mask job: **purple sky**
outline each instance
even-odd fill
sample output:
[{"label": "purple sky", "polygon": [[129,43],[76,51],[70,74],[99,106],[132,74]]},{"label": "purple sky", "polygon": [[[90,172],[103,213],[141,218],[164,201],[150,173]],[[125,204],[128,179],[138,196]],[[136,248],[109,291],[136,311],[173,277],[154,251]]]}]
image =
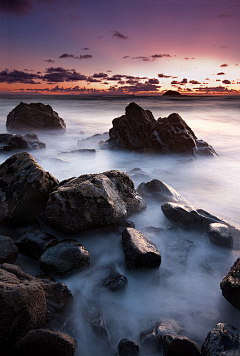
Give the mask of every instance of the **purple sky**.
[{"label": "purple sky", "polygon": [[1,20],[1,45],[0,70],[1,92],[14,92],[73,93],[119,93],[154,94],[163,92],[168,89],[177,90],[188,93],[211,94],[235,94],[240,92],[240,0],[232,0],[101,0],[0,0]]}]

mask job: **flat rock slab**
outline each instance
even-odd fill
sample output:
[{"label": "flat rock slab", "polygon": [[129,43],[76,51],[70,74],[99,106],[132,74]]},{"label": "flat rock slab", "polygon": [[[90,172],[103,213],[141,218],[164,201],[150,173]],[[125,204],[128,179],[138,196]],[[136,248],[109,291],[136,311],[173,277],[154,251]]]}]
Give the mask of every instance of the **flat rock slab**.
[{"label": "flat rock slab", "polygon": [[240,258],[238,258],[233,265],[230,270],[228,274],[224,277],[222,282],[220,283],[220,287],[223,295],[229,303],[233,305],[236,309],[240,310]]},{"label": "flat rock slab", "polygon": [[63,275],[72,271],[76,271],[84,267],[88,267],[90,264],[90,257],[89,253],[78,241],[71,239],[67,239],[59,242],[55,245],[47,249],[41,256],[39,260],[40,267],[44,272],[48,274],[59,275]]},{"label": "flat rock slab", "polygon": [[10,263],[10,264],[15,262],[18,256],[18,249],[14,243],[11,238],[4,236],[0,235],[0,264],[5,263]]},{"label": "flat rock slab", "polygon": [[66,131],[66,125],[63,119],[59,117],[57,112],[53,111],[50,105],[45,105],[41,103],[34,103],[28,104],[22,102],[14,108],[8,115],[7,118],[6,125],[8,132],[19,132],[28,130],[51,130]]},{"label": "flat rock slab", "polygon": [[125,255],[128,268],[132,269],[136,269],[138,268],[143,269],[147,269],[158,268],[161,263],[161,256],[155,245],[144,235],[140,232],[133,228],[126,228],[122,234],[122,243]]}]

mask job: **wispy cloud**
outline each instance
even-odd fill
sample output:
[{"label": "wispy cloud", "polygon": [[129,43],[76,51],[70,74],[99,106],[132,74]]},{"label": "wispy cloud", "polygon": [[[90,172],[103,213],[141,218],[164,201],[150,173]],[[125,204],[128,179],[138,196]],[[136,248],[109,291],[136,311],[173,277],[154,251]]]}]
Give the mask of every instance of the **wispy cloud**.
[{"label": "wispy cloud", "polygon": [[114,31],[113,35],[111,36],[114,37],[125,40],[128,39],[128,36],[126,36],[119,32],[118,31]]},{"label": "wispy cloud", "polygon": [[45,62],[50,63],[54,63],[55,61],[56,60],[48,59],[46,60],[45,61]]},{"label": "wispy cloud", "polygon": [[217,75],[227,75],[223,72],[218,72]]},{"label": "wispy cloud", "polygon": [[47,83],[64,82],[80,81],[87,80],[87,76],[83,75],[82,74],[77,72],[73,69],[69,70],[70,69],[65,69],[61,67],[55,67],[57,68],[51,67],[46,69],[46,73],[42,78],[43,80],[49,82]]},{"label": "wispy cloud", "polygon": [[92,57],[92,55],[91,54],[81,55],[77,56],[72,54],[65,53],[59,56],[60,60],[61,59],[69,58],[78,59],[82,60],[80,59],[91,59]]},{"label": "wispy cloud", "polygon": [[220,65],[220,67],[228,67],[229,65],[230,64],[225,64],[227,63]]}]

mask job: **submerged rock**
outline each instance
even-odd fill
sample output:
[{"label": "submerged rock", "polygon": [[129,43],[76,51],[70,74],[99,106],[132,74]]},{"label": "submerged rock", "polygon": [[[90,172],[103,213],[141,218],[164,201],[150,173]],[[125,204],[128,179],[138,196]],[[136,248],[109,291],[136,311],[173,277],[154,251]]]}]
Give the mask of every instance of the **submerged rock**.
[{"label": "submerged rock", "polygon": [[41,256],[39,260],[40,268],[46,273],[56,275],[63,275],[67,273],[81,269],[83,267],[88,267],[90,264],[90,257],[89,253],[78,241],[71,239],[67,239],[59,242],[53,246],[48,248]]},{"label": "submerged rock", "polygon": [[127,339],[122,339],[118,344],[118,348],[119,356],[135,356],[139,355],[139,345],[135,341]]},{"label": "submerged rock", "polygon": [[22,152],[13,155],[0,165],[0,225],[5,225],[16,226],[34,223],[37,219],[36,216],[45,210],[46,205],[49,195],[58,184],[58,180],[42,168],[28,152]]},{"label": "submerged rock", "polygon": [[236,309],[240,310],[240,258],[238,258],[233,265],[230,270],[228,274],[224,277],[222,282],[220,283],[220,287],[222,291],[222,294],[230,304],[232,304]]},{"label": "submerged rock", "polygon": [[122,242],[127,264],[128,268],[132,269],[136,269],[138,268],[143,269],[147,269],[158,268],[161,263],[161,256],[155,245],[144,235],[140,232],[132,228],[126,228],[122,234]]},{"label": "submerged rock", "polygon": [[45,216],[48,224],[55,229],[65,232],[76,232],[99,227],[118,224],[125,220],[128,216],[146,209],[146,204],[142,198],[135,191],[133,183],[126,173],[117,171],[110,171],[98,174],[90,174],[81,176],[64,181],[58,187],[50,196],[46,207]]},{"label": "submerged rock", "polygon": [[201,355],[204,356],[240,356],[240,335],[238,330],[230,325],[225,323],[218,323],[212,331],[208,333],[207,337],[202,346],[201,351]]},{"label": "submerged rock", "polygon": [[210,241],[214,244],[219,246],[232,248],[233,246],[233,239],[231,235],[229,227],[227,225],[220,223],[212,223],[208,226],[207,231],[207,233]]},{"label": "submerged rock", "polygon": [[0,235],[0,264],[7,263],[9,263],[10,264],[15,262],[18,256],[18,249],[14,243],[11,238],[4,236]]},{"label": "submerged rock", "polygon": [[10,352],[9,356],[17,356],[21,355],[28,356],[74,356],[76,349],[76,342],[73,338],[66,334],[59,332],[52,331],[47,329],[39,329],[28,332],[23,338],[20,339]]},{"label": "submerged rock", "polygon": [[57,130],[66,131],[66,125],[63,119],[59,117],[57,112],[53,111],[52,107],[49,105],[45,105],[41,103],[35,103],[27,104],[22,102],[18,105],[8,114],[6,124],[7,130],[10,132],[25,131],[30,129],[35,130]]},{"label": "submerged rock", "polygon": [[168,334],[170,335],[164,335],[163,338],[163,344],[164,356],[201,356],[201,352],[199,346],[194,342],[188,338],[183,336],[176,336],[172,335]]},{"label": "submerged rock", "polygon": [[114,266],[111,266],[109,269],[109,273],[108,278],[106,278],[103,282],[103,286],[107,288],[108,290],[113,291],[118,291],[124,289],[126,285],[127,281],[127,277],[118,273]]},{"label": "submerged rock", "polygon": [[141,107],[134,103],[130,103],[126,108],[126,112],[123,116],[116,118],[112,121],[113,126],[109,131],[110,138],[105,142],[105,146],[111,149],[123,149],[153,153],[165,153],[170,152],[177,153],[200,154],[208,151],[209,155],[216,155],[214,149],[205,142],[199,141],[194,133],[178,113],[172,113],[166,118],[155,119],[151,111],[142,109]]}]

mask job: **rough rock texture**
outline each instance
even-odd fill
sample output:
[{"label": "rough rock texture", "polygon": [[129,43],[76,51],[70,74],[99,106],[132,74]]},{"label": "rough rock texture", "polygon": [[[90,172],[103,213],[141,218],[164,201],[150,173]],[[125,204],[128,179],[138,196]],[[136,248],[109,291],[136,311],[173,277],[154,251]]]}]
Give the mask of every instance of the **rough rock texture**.
[{"label": "rough rock texture", "polygon": [[56,244],[57,243],[57,239],[54,235],[38,230],[28,230],[21,236],[16,240],[14,242],[17,246],[19,250],[22,254],[26,255],[36,260],[39,260],[40,256],[46,251],[46,249]]},{"label": "rough rock texture", "polygon": [[200,349],[196,343],[186,337],[176,336],[175,336],[168,334],[170,335],[164,335],[163,338],[163,355],[166,356],[201,356],[201,354]]},{"label": "rough rock texture", "polygon": [[227,225],[220,223],[212,223],[208,226],[207,231],[207,233],[210,241],[214,244],[218,245],[219,246],[232,248],[233,246],[233,239],[231,235],[229,227]]},{"label": "rough rock texture", "polygon": [[15,341],[25,335],[28,331],[39,328],[47,321],[53,319],[57,312],[61,311],[69,302],[72,296],[65,284],[58,282],[54,282],[47,279],[36,278],[26,273],[18,266],[3,263],[0,267],[0,347],[1,351],[12,346]]},{"label": "rough rock texture", "polygon": [[118,348],[119,356],[135,356],[139,355],[139,345],[135,341],[127,339],[123,339],[119,341]]},{"label": "rough rock texture", "polygon": [[46,144],[40,141],[39,140],[37,136],[33,134],[27,134],[23,136],[19,134],[0,134],[0,152],[3,151],[9,151],[19,149],[34,149],[45,148]]},{"label": "rough rock texture", "polygon": [[0,225],[10,225],[15,226],[33,223],[36,222],[36,215],[44,211],[50,193],[51,193],[58,183],[57,179],[40,167],[40,166],[28,152],[22,152],[13,155],[0,165]]},{"label": "rough rock texture", "polygon": [[109,269],[109,273],[108,278],[103,281],[103,286],[107,288],[108,290],[113,291],[118,291],[124,289],[126,285],[127,281],[127,277],[118,273],[114,266],[111,266]]},{"label": "rough rock texture", "polygon": [[173,188],[167,184],[162,181],[157,179],[154,179],[146,183],[144,182],[140,184],[137,188],[137,192],[144,198],[154,199],[161,202],[174,202],[187,203],[185,199]]},{"label": "rough rock texture", "polygon": [[208,333],[207,337],[202,346],[201,351],[202,356],[240,356],[240,335],[238,330],[230,325],[225,323],[218,323],[212,331]]},{"label": "rough rock texture", "polygon": [[0,235],[0,264],[5,263],[10,263],[10,264],[15,262],[17,258],[18,254],[18,249],[14,243],[11,238],[4,236]]},{"label": "rough rock texture", "polygon": [[78,241],[71,239],[66,239],[68,240],[63,240],[59,242],[53,246],[48,248],[40,257],[39,262],[40,267],[45,273],[57,275],[63,275],[72,271],[76,271],[83,267],[88,267],[90,264],[90,258],[89,253]]},{"label": "rough rock texture", "polygon": [[145,269],[158,268],[161,263],[161,256],[155,245],[151,241],[147,239],[147,237],[140,232],[132,228],[126,228],[122,234],[122,242],[127,264],[128,268],[133,269],[140,268]]},{"label": "rough rock texture", "polygon": [[220,283],[220,287],[223,295],[229,303],[239,310],[240,310],[240,258],[238,258],[233,265],[230,270],[228,274],[224,277],[222,282]]},{"label": "rough rock texture", "polygon": [[28,356],[74,356],[76,349],[76,342],[73,338],[66,334],[60,332],[56,332],[46,329],[39,329],[28,332],[22,339],[20,339],[11,351],[9,356],[17,356],[21,355]]},{"label": "rough rock texture", "polygon": [[176,113],[171,114],[166,118],[155,119],[151,111],[142,109],[141,107],[134,103],[130,103],[126,108],[126,112],[123,116],[116,118],[112,121],[113,126],[109,131],[110,138],[105,143],[108,148],[113,149],[123,149],[154,153],[152,152],[160,153],[173,152],[178,153],[201,154],[208,150],[210,155],[215,155],[216,153],[213,148],[206,143],[202,141],[199,142],[195,134],[182,118]]},{"label": "rough rock texture", "polygon": [[62,182],[59,186],[50,196],[46,207],[45,216],[49,225],[55,229],[66,232],[76,232],[120,223],[132,214],[146,209],[146,204],[142,198],[135,191],[133,183],[126,173],[117,171],[110,171],[99,174],[94,174],[84,175],[77,178],[73,178]]},{"label": "rough rock texture", "polygon": [[57,112],[53,111],[50,105],[45,105],[41,103],[35,103],[27,104],[22,102],[14,108],[8,115],[7,118],[6,125],[8,132],[13,132],[31,130],[66,130],[66,125],[63,119],[59,117]]},{"label": "rough rock texture", "polygon": [[177,91],[171,90],[169,90],[165,92],[162,96],[182,96],[182,94]]}]

